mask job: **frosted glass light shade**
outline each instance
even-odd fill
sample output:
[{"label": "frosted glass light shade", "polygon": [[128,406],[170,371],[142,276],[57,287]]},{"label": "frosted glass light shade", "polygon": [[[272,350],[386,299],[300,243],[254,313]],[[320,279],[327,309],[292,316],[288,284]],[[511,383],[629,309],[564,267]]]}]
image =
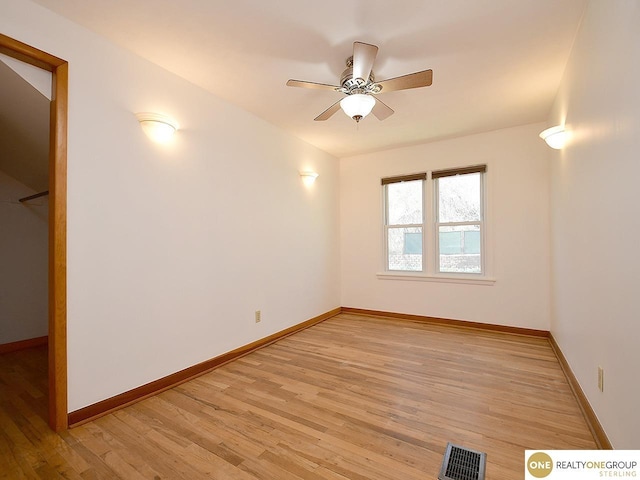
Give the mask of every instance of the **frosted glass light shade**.
[{"label": "frosted glass light shade", "polygon": [[564,145],[566,141],[566,132],[563,126],[556,126],[549,128],[540,133],[540,137],[553,149],[561,149]]},{"label": "frosted glass light shade", "polygon": [[351,94],[341,100],[340,105],[345,114],[358,122],[361,119],[365,117],[371,112],[376,100],[373,96],[365,94]]},{"label": "frosted glass light shade", "polygon": [[312,185],[315,181],[318,176],[319,176],[318,173],[311,171],[301,171],[300,175],[304,184],[308,186]]},{"label": "frosted glass light shade", "polygon": [[136,116],[147,136],[154,141],[160,143],[166,143],[170,141],[179,127],[177,122],[168,116],[161,114],[146,112],[136,114]]}]

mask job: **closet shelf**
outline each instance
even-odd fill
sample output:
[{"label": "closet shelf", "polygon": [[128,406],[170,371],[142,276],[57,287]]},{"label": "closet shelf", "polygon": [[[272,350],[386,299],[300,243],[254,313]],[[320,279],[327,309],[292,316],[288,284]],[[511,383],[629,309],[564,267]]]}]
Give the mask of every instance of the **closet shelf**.
[{"label": "closet shelf", "polygon": [[24,202],[41,197],[49,194],[49,191],[47,190],[42,192],[41,192],[25,197],[19,199],[19,202],[23,203]]}]

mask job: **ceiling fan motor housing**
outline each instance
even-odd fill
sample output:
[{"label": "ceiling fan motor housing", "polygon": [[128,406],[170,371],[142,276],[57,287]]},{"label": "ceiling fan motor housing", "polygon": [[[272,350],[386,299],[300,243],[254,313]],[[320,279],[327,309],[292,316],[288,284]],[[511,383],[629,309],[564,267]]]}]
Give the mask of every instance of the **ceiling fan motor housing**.
[{"label": "ceiling fan motor housing", "polygon": [[346,61],[347,68],[343,72],[340,79],[341,91],[348,95],[356,93],[379,93],[380,89],[378,85],[375,82],[374,72],[371,70],[368,80],[361,79],[353,77],[353,58],[351,55]]}]

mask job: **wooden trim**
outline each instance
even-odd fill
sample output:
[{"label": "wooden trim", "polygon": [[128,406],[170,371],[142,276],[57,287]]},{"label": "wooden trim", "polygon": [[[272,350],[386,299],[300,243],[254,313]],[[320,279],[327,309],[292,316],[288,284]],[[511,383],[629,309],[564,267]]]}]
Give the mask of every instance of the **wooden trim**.
[{"label": "wooden trim", "polygon": [[70,427],[75,427],[169,389],[202,375],[218,367],[277,341],[285,337],[317,324],[341,313],[341,308],[339,307],[330,311],[246,345],[242,346],[231,351],[167,376],[128,391],[107,399],[72,412],[68,416],[68,423]]},{"label": "wooden trim", "polygon": [[41,337],[27,339],[19,341],[12,342],[4,344],[0,344],[0,354],[3,354],[17,351],[29,348],[45,345],[48,343],[48,336],[43,336]]},{"label": "wooden trim", "polygon": [[587,424],[599,449],[611,450],[613,447],[579,383],[554,337],[551,333],[549,336],[549,342],[556,356],[581,409]]},{"label": "wooden trim", "polygon": [[66,248],[67,218],[67,124],[68,98],[68,63],[65,62],[54,69],[52,91],[50,133],[49,194],[49,424],[53,430],[60,431],[67,428],[67,304]]},{"label": "wooden trim", "polygon": [[2,34],[0,34],[0,53],[4,54],[21,61],[51,72],[55,72],[55,68],[68,62],[59,58]]},{"label": "wooden trim", "polygon": [[50,113],[49,184],[50,197],[49,208],[49,371],[49,426],[56,431],[67,429],[67,364],[66,349],[67,345],[66,330],[66,208],[67,153],[68,65],[66,61],[0,33],[0,53],[48,71],[52,72],[52,97]]},{"label": "wooden trim", "polygon": [[485,330],[513,334],[529,336],[541,337],[545,338],[549,336],[549,331],[510,326],[483,323],[449,319],[434,317],[409,314],[364,309],[347,307],[342,307],[341,313],[348,313],[360,315],[408,320],[418,322],[435,324],[455,327]]},{"label": "wooden trim", "polygon": [[442,170],[432,172],[432,179],[440,178],[442,177],[459,175],[475,173],[485,173],[487,169],[485,165],[478,165],[474,166],[458,168]]},{"label": "wooden trim", "polygon": [[426,180],[427,176],[426,172],[421,173],[400,176],[381,178],[381,184],[384,185],[409,181],[420,180]]}]

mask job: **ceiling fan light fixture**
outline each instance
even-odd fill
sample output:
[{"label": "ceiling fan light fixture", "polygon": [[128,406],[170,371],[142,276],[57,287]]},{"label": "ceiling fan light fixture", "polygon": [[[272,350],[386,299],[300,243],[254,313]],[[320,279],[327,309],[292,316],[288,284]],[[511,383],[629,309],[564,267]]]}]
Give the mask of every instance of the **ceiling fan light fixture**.
[{"label": "ceiling fan light fixture", "polygon": [[346,115],[358,122],[369,114],[372,110],[376,102],[375,98],[373,96],[365,94],[351,94],[344,98],[340,102],[340,106]]},{"label": "ceiling fan light fixture", "polygon": [[287,86],[327,90],[348,95],[341,100],[334,103],[314,119],[314,121],[326,121],[341,109],[351,118],[357,122],[372,112],[378,120],[384,120],[395,112],[374,96],[383,93],[430,86],[432,82],[433,72],[429,69],[379,81],[374,77],[373,68],[378,50],[377,46],[361,42],[353,42],[353,55],[346,60],[347,69],[343,73],[340,79],[340,85],[304,81],[291,79],[286,82]]}]

